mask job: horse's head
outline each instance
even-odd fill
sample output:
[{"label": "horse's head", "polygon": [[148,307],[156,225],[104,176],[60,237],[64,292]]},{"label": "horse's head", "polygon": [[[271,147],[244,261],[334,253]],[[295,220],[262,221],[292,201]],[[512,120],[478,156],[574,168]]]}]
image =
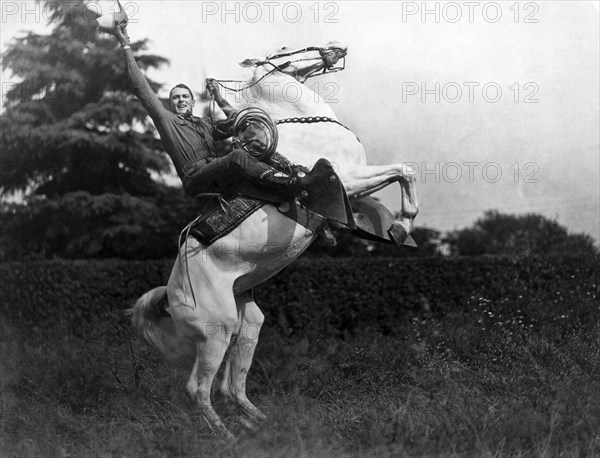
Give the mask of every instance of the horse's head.
[{"label": "horse's head", "polygon": [[[297,50],[292,50],[284,46],[271,53],[264,60],[254,59],[247,59],[239,64],[244,67],[256,67],[261,70],[263,74],[274,72],[280,72],[288,75],[303,83],[310,77],[319,74],[328,73],[342,70],[345,66],[345,57],[347,53],[347,46],[338,42],[332,41],[321,47],[317,47],[313,46]],[[341,67],[335,65],[343,58]]]}]

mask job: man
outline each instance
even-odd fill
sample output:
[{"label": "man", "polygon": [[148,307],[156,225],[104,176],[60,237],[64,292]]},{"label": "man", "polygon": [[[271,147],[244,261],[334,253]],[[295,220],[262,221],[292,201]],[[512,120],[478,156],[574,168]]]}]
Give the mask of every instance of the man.
[{"label": "man", "polygon": [[185,84],[179,84],[172,89],[169,95],[170,111],[165,109],[138,67],[131,50],[125,23],[117,26],[115,33],[124,52],[127,70],[133,89],[154,122],[166,150],[173,162],[185,190],[189,195],[194,196],[204,193],[222,193],[231,191],[244,179],[259,187],[271,189],[281,196],[298,197],[301,192],[297,177],[276,169],[248,154],[251,149],[238,148],[224,156],[218,157],[214,141],[231,137],[232,118],[237,113],[222,97],[214,80],[208,80],[207,89],[229,119],[217,123],[214,127],[210,119],[195,117],[192,113],[195,102],[192,91]]}]

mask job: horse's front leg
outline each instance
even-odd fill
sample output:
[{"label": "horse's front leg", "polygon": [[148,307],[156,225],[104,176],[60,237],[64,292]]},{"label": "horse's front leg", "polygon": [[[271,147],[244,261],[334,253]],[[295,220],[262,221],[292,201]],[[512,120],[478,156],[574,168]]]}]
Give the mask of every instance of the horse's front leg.
[{"label": "horse's front leg", "polygon": [[413,220],[418,212],[418,204],[416,192],[416,177],[414,169],[406,164],[401,163],[397,164],[384,166],[356,166],[340,169],[338,173],[347,193],[350,198],[360,198],[371,194],[382,189],[392,183],[398,181],[400,184],[402,192],[401,205],[401,216]]},{"label": "horse's front leg", "polygon": [[400,178],[399,181],[401,189],[401,206],[400,217],[396,219],[389,231],[390,235],[398,246],[404,245],[413,228],[413,222],[418,213],[418,203],[416,191],[416,179],[413,172],[410,175]]},{"label": "horse's front leg", "polygon": [[400,215],[387,231],[398,247],[404,245],[413,227],[413,222],[418,212],[418,202],[416,192],[416,178],[414,170],[410,166],[403,164],[397,164],[388,166],[357,166],[338,172],[349,197],[356,199],[367,196],[383,188],[396,181],[401,185],[401,204]]},{"label": "horse's front leg", "polygon": [[416,187],[416,176],[413,169],[411,167],[411,172],[400,178],[399,181],[402,190],[401,213],[402,217],[408,218],[412,221],[418,214],[418,203]]}]

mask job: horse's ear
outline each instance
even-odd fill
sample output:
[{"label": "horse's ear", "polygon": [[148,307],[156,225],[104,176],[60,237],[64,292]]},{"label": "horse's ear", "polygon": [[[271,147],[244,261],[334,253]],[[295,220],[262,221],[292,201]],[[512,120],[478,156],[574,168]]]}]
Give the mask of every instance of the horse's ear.
[{"label": "horse's ear", "polygon": [[324,49],[338,49],[344,52],[347,52],[348,48],[349,47],[337,41],[330,41],[324,45]]},{"label": "horse's ear", "polygon": [[260,60],[256,59],[246,59],[238,64],[242,67],[250,67],[257,66],[260,62]]}]

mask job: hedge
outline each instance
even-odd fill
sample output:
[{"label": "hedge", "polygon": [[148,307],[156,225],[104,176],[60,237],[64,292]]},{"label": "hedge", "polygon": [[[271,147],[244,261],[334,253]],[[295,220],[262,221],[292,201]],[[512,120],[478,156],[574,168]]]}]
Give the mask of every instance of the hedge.
[{"label": "hedge", "polygon": [[[600,295],[599,256],[512,258],[497,257],[449,258],[300,259],[280,274],[255,290],[255,298],[266,316],[267,325],[281,326],[293,330],[301,330],[309,327],[338,332],[354,332],[368,326],[389,334],[414,317],[468,312],[482,298],[516,308],[536,304],[529,312],[536,319],[550,318],[562,305],[552,301],[553,294],[582,298],[581,314],[598,313],[593,307]],[[122,312],[147,290],[166,283],[173,261],[75,260],[29,262],[0,263],[0,317],[6,322],[17,324],[21,329],[51,329],[69,334],[88,335],[99,322],[113,321],[116,334],[130,333],[128,321]]]}]

